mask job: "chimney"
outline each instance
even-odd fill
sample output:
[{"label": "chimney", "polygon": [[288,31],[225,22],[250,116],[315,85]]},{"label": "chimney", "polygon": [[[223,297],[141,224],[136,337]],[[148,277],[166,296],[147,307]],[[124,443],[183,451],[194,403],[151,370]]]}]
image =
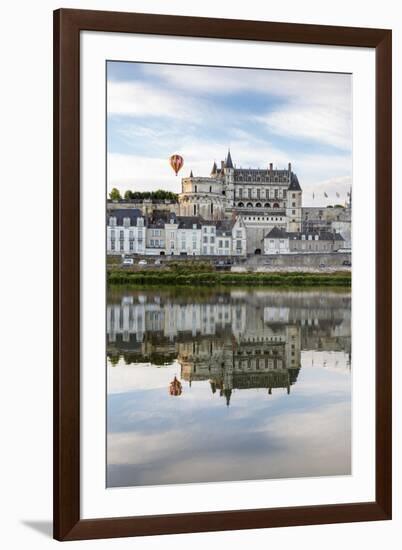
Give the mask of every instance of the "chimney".
[{"label": "chimney", "polygon": [[291,172],[291,164],[289,161],[288,166],[288,171]]},{"label": "chimney", "polygon": [[273,169],[273,163],[270,163],[269,166],[270,171],[274,170]]},{"label": "chimney", "polygon": [[221,169],[223,172],[224,168],[224,162],[222,159],[221,164]]}]

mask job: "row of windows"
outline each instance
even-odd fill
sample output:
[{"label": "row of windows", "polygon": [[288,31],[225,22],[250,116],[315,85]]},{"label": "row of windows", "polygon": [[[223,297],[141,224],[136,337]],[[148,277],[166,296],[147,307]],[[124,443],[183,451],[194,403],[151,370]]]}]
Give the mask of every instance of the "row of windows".
[{"label": "row of windows", "polygon": [[246,189],[239,188],[238,191],[238,198],[247,198],[252,199],[250,198],[265,199],[275,199],[286,198],[287,192],[285,189],[259,189],[261,188],[254,189],[250,188]]},{"label": "row of windows", "polygon": [[238,204],[238,207],[241,208],[247,207],[248,208],[263,208],[261,207],[268,208],[280,208],[280,204],[278,203],[273,203],[271,206],[271,203],[266,203],[263,205],[264,204],[257,202],[254,206],[252,202],[245,203],[240,201]]},{"label": "row of windows", "polygon": [[[125,234],[124,230],[120,230],[118,231],[117,232],[118,233],[120,239],[124,239]],[[111,229],[110,233],[111,239],[114,239],[116,237],[116,230],[112,229]],[[143,234],[142,230],[139,230],[138,233],[138,239],[142,239],[143,238]],[[129,238],[132,239],[134,238],[134,232],[135,231],[131,230],[129,232]]]},{"label": "row of windows", "polygon": [[254,216],[247,216],[243,218],[244,220],[253,221],[283,221],[283,217],[282,216],[278,217],[270,216],[272,217],[266,216],[268,217]]}]

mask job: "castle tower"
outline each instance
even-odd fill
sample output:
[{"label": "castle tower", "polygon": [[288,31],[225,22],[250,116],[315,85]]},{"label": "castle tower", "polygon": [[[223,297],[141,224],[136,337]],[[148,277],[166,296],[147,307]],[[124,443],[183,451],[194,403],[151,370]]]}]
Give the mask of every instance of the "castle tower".
[{"label": "castle tower", "polygon": [[229,148],[228,153],[226,160],[224,164],[224,185],[225,189],[224,190],[225,194],[230,201],[234,201],[234,167],[231,156],[230,150]]},{"label": "castle tower", "polygon": [[302,210],[302,191],[296,174],[292,173],[290,164],[289,163],[290,179],[290,184],[287,191],[286,209],[287,227],[287,232],[301,232]]}]

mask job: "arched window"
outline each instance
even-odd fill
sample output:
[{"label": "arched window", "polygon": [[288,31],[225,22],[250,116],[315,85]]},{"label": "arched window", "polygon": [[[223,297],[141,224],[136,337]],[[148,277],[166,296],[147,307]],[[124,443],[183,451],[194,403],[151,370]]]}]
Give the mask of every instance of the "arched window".
[{"label": "arched window", "polygon": [[244,203],[243,202],[239,202],[238,205],[238,207],[243,208],[244,207]]},{"label": "arched window", "polygon": [[194,203],[193,208],[193,214],[195,217],[196,213],[196,206]]},{"label": "arched window", "polygon": [[278,203],[274,203],[273,206],[273,208],[279,208],[279,204]]},{"label": "arched window", "polygon": [[262,205],[259,201],[257,204],[256,202],[256,207],[260,208],[261,206],[262,208]]},{"label": "arched window", "polygon": [[195,193],[197,193],[197,185],[195,185]]},{"label": "arched window", "polygon": [[210,192],[212,192],[212,186],[210,186],[209,189]]},{"label": "arched window", "polygon": [[247,207],[251,208],[253,206],[252,203],[248,202],[250,203],[247,203]]},{"label": "arched window", "polygon": [[264,206],[266,208],[271,208],[271,207],[270,203],[265,203]]}]

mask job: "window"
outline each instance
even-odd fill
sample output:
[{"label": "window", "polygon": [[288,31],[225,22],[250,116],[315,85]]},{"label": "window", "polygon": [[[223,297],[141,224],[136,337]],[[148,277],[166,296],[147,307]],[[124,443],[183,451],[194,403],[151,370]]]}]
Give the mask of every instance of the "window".
[{"label": "window", "polygon": [[292,202],[292,207],[296,207],[296,203],[294,202]]},{"label": "window", "polygon": [[124,240],[124,230],[120,230],[119,236],[120,234],[120,240]]},{"label": "window", "polygon": [[213,236],[211,236],[210,239],[211,244],[214,243],[215,243],[215,237]]},{"label": "window", "polygon": [[134,248],[134,242],[131,240],[129,244],[129,248],[131,252]]},{"label": "window", "polygon": [[225,248],[229,248],[229,241],[227,240],[225,240]]},{"label": "window", "polygon": [[127,228],[130,227],[130,218],[126,217],[124,218],[123,219],[123,227]]},{"label": "window", "polygon": [[223,246],[223,241],[221,240],[220,239],[218,244],[219,248],[222,248]]},{"label": "window", "polygon": [[236,232],[236,236],[237,238],[241,238],[242,236],[242,232],[241,230],[237,230]]},{"label": "window", "polygon": [[116,225],[116,217],[110,217],[109,222],[109,223],[111,227],[115,227]]},{"label": "window", "polygon": [[115,242],[113,239],[111,242],[111,250],[115,250]]}]

